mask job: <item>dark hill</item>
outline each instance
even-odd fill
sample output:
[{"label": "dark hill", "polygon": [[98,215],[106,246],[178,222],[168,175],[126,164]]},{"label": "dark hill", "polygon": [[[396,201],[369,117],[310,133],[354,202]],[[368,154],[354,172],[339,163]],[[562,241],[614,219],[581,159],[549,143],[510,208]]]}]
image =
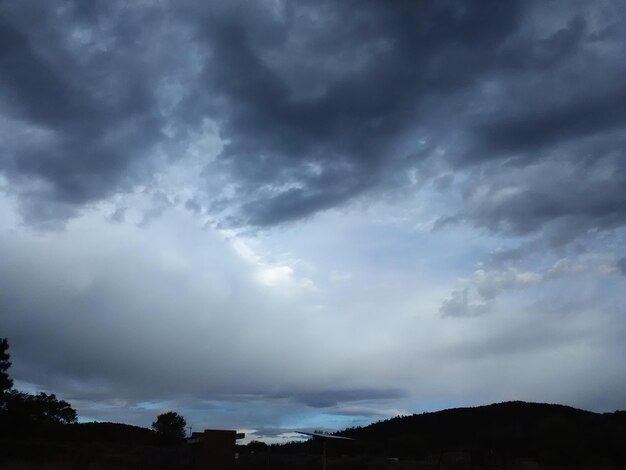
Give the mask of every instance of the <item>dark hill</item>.
[{"label": "dark hill", "polygon": [[[354,443],[338,441],[329,442],[329,451],[339,455],[345,454],[394,457],[417,460],[453,452],[471,455],[474,463],[490,461],[511,462],[525,458],[533,459],[542,464],[578,465],[583,464],[594,466],[608,465],[614,468],[626,468],[626,412],[600,414],[561,405],[530,403],[516,401],[469,408],[460,408],[393,418],[367,426],[347,429],[336,434],[357,439]],[[284,446],[287,453],[297,448],[307,443]]]},{"label": "dark hill", "polygon": [[91,422],[68,425],[63,427],[61,433],[60,437],[66,440],[77,442],[97,442],[120,443],[136,445],[150,445],[155,443],[156,437],[153,431],[147,428],[119,423],[105,422]]},{"label": "dark hill", "polygon": [[0,468],[47,468],[56,469],[77,468],[152,469],[179,469],[186,456],[184,448],[180,446],[164,445],[150,429],[120,423],[100,422],[73,424],[58,424],[33,430],[28,436],[8,437],[0,437]]}]

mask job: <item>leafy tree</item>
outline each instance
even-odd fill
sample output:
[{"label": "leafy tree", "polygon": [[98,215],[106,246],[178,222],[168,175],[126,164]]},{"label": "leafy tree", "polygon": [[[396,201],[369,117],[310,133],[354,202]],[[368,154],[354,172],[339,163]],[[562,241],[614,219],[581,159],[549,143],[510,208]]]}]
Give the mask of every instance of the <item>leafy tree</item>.
[{"label": "leafy tree", "polygon": [[77,414],[68,402],[57,399],[54,394],[40,393],[36,395],[12,389],[13,381],[7,373],[10,366],[8,348],[8,342],[6,338],[0,338],[0,435],[11,435],[29,433],[36,430],[46,429],[50,426],[73,423],[77,422]]},{"label": "leafy tree", "polygon": [[13,381],[8,374],[8,370],[11,365],[10,359],[10,355],[8,352],[8,342],[6,338],[0,338],[0,396],[4,395],[4,391],[10,390],[13,384]]},{"label": "leafy tree", "polygon": [[158,416],[156,421],[152,423],[152,428],[159,436],[169,440],[180,440],[184,439],[186,422],[184,418],[176,412],[171,411],[162,414]]},{"label": "leafy tree", "polygon": [[15,390],[11,390],[6,393],[4,398],[6,405],[6,413],[9,420],[27,425],[66,424],[76,423],[77,419],[77,413],[67,401],[57,399],[54,394],[39,393],[35,395]]},{"label": "leafy tree", "polygon": [[268,445],[264,442],[256,440],[253,440],[247,444],[246,448],[249,452],[254,453],[262,452],[267,450],[268,449]]}]

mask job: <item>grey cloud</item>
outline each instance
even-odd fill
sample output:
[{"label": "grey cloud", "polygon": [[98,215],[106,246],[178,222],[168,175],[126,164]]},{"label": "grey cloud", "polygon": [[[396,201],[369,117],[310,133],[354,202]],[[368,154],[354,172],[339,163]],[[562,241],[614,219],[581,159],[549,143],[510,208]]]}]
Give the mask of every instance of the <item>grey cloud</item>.
[{"label": "grey cloud", "polygon": [[515,116],[489,116],[490,123],[477,130],[478,138],[482,140],[485,149],[476,149],[474,154],[495,157],[503,154],[524,155],[531,159],[537,158],[537,153],[547,147],[583,137],[622,127],[626,119],[626,112],[623,105],[626,101],[626,91],[617,83],[613,90],[594,90],[593,94],[582,95],[577,92],[568,102],[547,107],[541,104],[535,109],[525,109],[522,114]]},{"label": "grey cloud", "polygon": [[[610,345],[609,349],[623,350],[622,344],[614,340],[618,335],[623,334],[626,323],[622,320],[618,306],[622,300],[623,281],[616,278],[604,278],[597,296],[588,291],[576,290],[571,279],[555,273],[554,277],[561,276],[560,285],[545,295],[535,297],[522,307],[528,314],[517,316],[511,311],[509,321],[499,323],[498,327],[502,329],[497,336],[477,328],[480,333],[471,339],[451,348],[447,353],[453,354],[472,359],[490,356],[497,357],[519,354],[525,351],[537,351],[559,348],[566,345],[570,347],[579,342],[586,342],[592,348],[599,349],[605,345]],[[587,313],[591,310],[614,326],[610,329],[605,329]],[[558,289],[562,289],[567,295],[560,294]],[[537,323],[541,323],[541,328],[537,328]],[[559,270],[557,266],[550,271]],[[612,293],[605,297],[607,291]]]},{"label": "grey cloud", "polygon": [[374,400],[395,399],[405,397],[406,393],[398,389],[339,389],[337,390],[324,390],[304,393],[296,395],[295,399],[309,406],[317,408],[326,408],[336,406],[343,403],[351,403],[369,400]]},{"label": "grey cloud", "polygon": [[452,292],[449,298],[444,300],[440,307],[440,312],[443,317],[473,317],[482,315],[490,311],[491,305],[483,300],[475,300],[470,297],[470,291],[465,287],[464,289],[456,290]]},{"label": "grey cloud", "polygon": [[448,353],[470,359],[483,359],[487,357],[506,357],[524,353],[550,350],[562,345],[570,345],[588,339],[582,332],[563,327],[563,312],[549,318],[542,318],[542,329],[537,329],[534,323],[510,326],[497,337],[488,338],[484,337],[474,338],[470,341],[451,349]]},{"label": "grey cloud", "polygon": [[562,142],[556,147],[545,148],[537,147],[520,156],[509,155],[508,159],[488,164],[467,171],[467,177],[453,188],[463,197],[458,211],[440,217],[434,228],[446,225],[446,221],[465,222],[501,235],[519,237],[542,237],[544,241],[536,240],[531,244],[546,247],[563,246],[576,239],[584,239],[597,232],[606,232],[623,227],[626,216],[626,168],[622,150],[626,137],[622,129],[615,129],[588,136],[583,134],[570,142]]},{"label": "grey cloud", "polygon": [[318,181],[304,188],[296,188],[288,189],[277,194],[263,199],[256,199],[242,206],[242,213],[245,222],[258,226],[266,226],[301,218],[307,214],[312,214],[321,210],[329,208],[347,200],[365,190],[371,177],[360,177],[353,174],[347,174],[344,179],[339,175],[332,177],[322,175],[313,179],[309,178],[307,182]]},{"label": "grey cloud", "polygon": [[[615,54],[625,38],[613,25],[623,20],[623,14],[602,12],[590,26],[588,18],[598,13],[574,6],[561,12],[564,18],[538,35],[528,23],[541,15],[541,3],[502,12],[484,4],[388,9],[381,10],[372,5],[356,10],[350,5],[319,6],[314,16],[305,1],[266,21],[281,32],[267,36],[265,29],[239,27],[213,32],[214,54],[206,66],[211,91],[218,90],[224,121],[220,130],[228,141],[220,160],[240,186],[233,204],[240,204],[233,224],[276,225],[344,203],[378,188],[397,187],[405,170],[415,165],[423,172],[433,158],[446,160],[451,172],[469,171],[468,185],[487,185],[498,191],[499,180],[518,177],[519,171],[546,162],[569,169],[569,173],[549,175],[561,185],[539,187],[529,176],[526,190],[505,201],[482,200],[445,220],[465,220],[497,232],[516,235],[548,229],[554,244],[565,243],[588,230],[623,226],[624,192],[621,126],[626,118],[621,78],[624,74],[622,62]],[[421,167],[420,162],[438,145],[446,150],[445,156],[430,157]],[[425,136],[429,144],[422,148],[409,133]],[[586,181],[589,167],[599,175],[581,187],[577,182]],[[447,179],[434,182],[444,191]],[[590,71],[589,62],[599,65]]]},{"label": "grey cloud", "polygon": [[620,263],[614,254],[606,253],[589,253],[575,258],[563,258],[557,261],[548,269],[541,271],[520,271],[514,268],[502,269],[479,269],[474,272],[471,278],[465,281],[464,287],[453,291],[448,298],[443,301],[440,308],[440,312],[443,316],[460,317],[469,317],[478,316],[493,310],[493,301],[504,292],[525,289],[537,286],[563,278],[570,278],[576,276],[591,276],[596,277],[603,276],[605,281],[615,274],[620,268]]},{"label": "grey cloud", "polygon": [[[486,71],[497,44],[514,28],[517,20],[516,7],[510,4],[503,10],[499,4],[419,5],[388,8],[371,4],[357,6],[346,3],[315,4],[315,9],[305,2],[295,5],[275,26],[279,31],[271,45],[253,29],[244,29],[240,21],[226,29],[207,27],[213,48],[210,62],[206,66],[211,92],[220,91],[219,100],[224,100],[222,134],[228,141],[220,159],[242,187],[244,202],[241,213],[243,221],[255,225],[272,225],[302,217],[341,203],[385,182],[407,165],[400,141],[425,118],[422,102],[433,94],[457,91]],[[312,96],[299,96],[303,90],[315,89]],[[277,193],[267,194],[268,187]]]},{"label": "grey cloud", "polygon": [[108,220],[110,220],[117,223],[123,223],[125,220],[126,215],[127,207],[118,207],[109,215]]},{"label": "grey cloud", "polygon": [[[187,393],[212,395],[240,380],[246,381],[246,375],[212,382],[211,377],[221,374],[226,364],[224,353],[241,340],[242,312],[259,311],[261,293],[241,270],[242,266],[217,239],[201,235],[202,240],[223,246],[211,255],[196,253],[194,263],[219,266],[219,274],[204,272],[192,277],[176,260],[181,256],[180,248],[151,248],[163,229],[155,220],[154,226],[136,230],[152,230],[153,237],[137,239],[123,229],[125,236],[114,240],[95,227],[87,229],[88,236],[75,240],[71,246],[61,242],[53,246],[26,236],[23,241],[4,239],[1,247],[3,262],[0,268],[0,311],[4,334],[10,336],[15,366],[13,372],[17,379],[24,377],[74,398],[103,399],[112,395],[122,399],[161,399]],[[247,291],[233,305],[230,291]],[[247,302],[256,297],[255,307]]]},{"label": "grey cloud", "polygon": [[[96,201],[118,190],[123,190],[150,174],[150,168],[140,163],[154,151],[154,146],[161,138],[162,117],[158,113],[155,80],[150,80],[149,52],[124,40],[124,28],[129,26],[131,16],[112,7],[79,21],[74,17],[75,8],[70,4],[48,2],[44,5],[12,5],[7,7],[0,29],[3,38],[0,56],[3,72],[0,77],[5,89],[0,97],[4,107],[4,117],[25,128],[23,138],[13,143],[4,139],[0,162],[0,169],[14,181],[14,191],[22,195],[25,215],[35,220],[50,218],[64,219],[73,214],[87,202]],[[28,8],[38,10],[38,15],[25,16],[23,10]],[[65,207],[63,211],[55,211],[54,206]],[[108,40],[98,37],[99,33],[108,36]],[[167,67],[167,60],[162,56],[163,66]]]},{"label": "grey cloud", "polygon": [[[443,353],[440,364],[450,355],[463,359],[470,368],[480,361],[481,379],[492,383],[480,392],[488,395],[495,382],[506,387],[510,394],[526,399],[540,389],[544,400],[556,401],[562,403],[579,403],[586,408],[596,410],[616,405],[615,397],[600,399],[597,391],[601,382],[604,389],[610,389],[613,383],[623,384],[626,377],[622,370],[610,372],[597,366],[596,359],[602,357],[602,363],[611,364],[624,353],[623,343],[615,339],[624,333],[625,324],[620,306],[624,298],[623,280],[617,277],[607,278],[586,289],[576,288],[582,284],[570,278],[562,277],[544,294],[513,303],[499,302],[498,309],[503,313],[498,317],[482,316],[465,323],[459,333],[463,337]],[[583,378],[573,387],[559,390],[559,384],[576,376]],[[463,375],[463,366],[457,373]]]},{"label": "grey cloud", "polygon": [[[282,297],[282,287],[269,288],[259,282],[255,266],[242,260],[225,240],[213,233],[183,223],[193,217],[187,211],[170,209],[147,225],[118,224],[82,217],[79,224],[71,224],[65,231],[41,235],[25,232],[19,238],[9,233],[0,235],[0,318],[3,334],[10,338],[13,362],[12,375],[19,381],[27,381],[70,400],[97,402],[115,397],[132,407],[140,401],[181,400],[212,400],[241,409],[246,403],[279,402],[292,406],[327,407],[371,400],[387,400],[404,396],[400,388],[375,387],[372,377],[351,377],[345,366],[350,354],[339,354],[342,344],[314,331],[313,318],[301,309],[307,297],[302,293],[292,300]],[[334,376],[345,378],[345,388],[338,387]],[[290,285],[291,294],[297,294],[297,286]]]},{"label": "grey cloud", "polygon": [[190,199],[185,202],[185,208],[190,211],[194,213],[200,213],[202,209],[201,205],[195,200],[194,199]]},{"label": "grey cloud", "polygon": [[528,33],[516,35],[505,43],[501,48],[499,54],[499,60],[504,68],[517,71],[521,70],[536,69],[544,70],[558,65],[578,52],[588,30],[585,18],[580,15],[576,15],[563,27],[545,37],[537,37]]},{"label": "grey cloud", "polygon": [[[523,61],[514,65],[504,63],[475,97],[481,103],[469,115],[463,136],[464,145],[451,148],[455,169],[465,168],[466,181],[454,188],[462,193],[463,200],[458,213],[441,216],[439,226],[447,220],[461,220],[496,233],[511,236],[541,235],[553,246],[564,245],[593,231],[605,231],[623,227],[626,217],[626,186],[623,150],[626,95],[620,77],[626,73],[623,62],[615,55],[625,42],[626,36],[613,27],[617,24],[624,24],[624,14],[610,9],[612,17],[604,17],[601,22],[601,33],[591,30],[580,17],[573,19],[567,28],[554,34],[554,38],[568,36],[571,40],[564,53],[548,67]],[[512,47],[509,41],[502,51]],[[533,38],[528,38],[527,44],[533,44]]]},{"label": "grey cloud", "polygon": [[343,406],[338,406],[329,410],[324,410],[329,414],[344,416],[352,416],[360,418],[367,417],[369,420],[376,419],[392,418],[402,414],[399,409],[384,409],[362,406],[341,405]]},{"label": "grey cloud", "polygon": [[[205,185],[191,187],[194,212],[211,214],[218,226],[266,227],[300,219],[336,206],[406,185],[408,169],[432,178],[439,192],[465,191],[458,214],[441,214],[441,221],[460,220],[500,233],[516,236],[550,230],[555,244],[564,243],[591,229],[604,230],[624,226],[623,124],[626,120],[622,79],[626,71],[618,51],[624,42],[624,14],[610,1],[604,9],[571,3],[557,11],[542,2],[459,2],[382,5],[374,2],[291,2],[272,4],[180,2],[138,6],[119,2],[96,2],[87,7],[80,2],[33,2],[7,4],[0,28],[4,117],[21,137],[2,140],[0,169],[9,179],[29,221],[64,220],[78,213],[87,204],[140,184],[150,184],[154,169],[184,155],[192,134],[208,119],[214,123],[224,146],[216,161],[206,161]],[[533,169],[549,164],[553,185],[534,178]],[[513,184],[521,190],[503,200],[492,196]],[[216,194],[216,182],[234,188],[230,195]],[[434,161],[444,177],[428,169]],[[477,196],[473,188],[488,188]]]},{"label": "grey cloud", "polygon": [[[255,429],[254,434],[255,438],[274,438],[282,436],[289,431],[283,428],[272,428],[268,427],[268,428]],[[305,438],[304,434],[298,436],[294,436],[294,440],[300,436],[300,438]]]},{"label": "grey cloud", "polygon": [[[280,419],[262,416],[267,408],[284,407],[298,413],[374,416],[380,402],[415,408],[414,397],[435,402],[472,397],[503,399],[523,387],[528,398],[542,399],[544,380],[557,399],[570,396],[583,403],[581,381],[618,403],[613,374],[623,371],[609,361],[623,356],[622,285],[626,264],[618,255],[610,260],[611,278],[595,270],[575,283],[572,263],[550,270],[532,264],[556,246],[566,255],[593,250],[610,238],[609,251],[622,254],[626,202],[624,17],[621,3],[483,2],[416,2],[167,2],[29,0],[3,3],[0,30],[0,184],[10,207],[16,197],[28,224],[51,228],[75,217],[65,231],[36,236],[25,226],[0,233],[0,322],[11,343],[16,380],[28,380],[67,399],[94,402],[117,397],[140,421],[153,417],[136,402],[171,400],[216,416],[228,427],[230,408],[275,427]],[[328,226],[305,226],[273,239],[258,237],[259,250],[276,259],[304,256],[316,285],[331,271],[356,273],[353,282],[304,294],[286,265],[289,283],[283,290],[259,285],[259,270],[270,267],[253,252],[246,263],[215,231],[191,229],[195,223],[250,231],[296,221],[355,200],[377,201],[396,196],[398,225],[376,222],[381,207],[361,215],[327,214],[344,236],[334,243]],[[503,247],[480,277],[457,289],[440,306],[444,319],[429,315],[452,264],[456,275],[496,245]],[[555,297],[522,313],[516,300],[550,290]],[[558,305],[556,320],[538,334],[551,304]],[[589,339],[596,354],[574,361],[569,345],[585,354]],[[422,235],[423,219],[438,220],[436,234]],[[530,319],[517,330],[498,323],[521,317]],[[558,377],[551,368],[570,367],[570,376]],[[543,281],[521,279],[518,274],[538,273]],[[455,347],[456,357],[434,361]],[[501,307],[508,315],[482,315]],[[463,223],[479,229],[467,235]]]},{"label": "grey cloud", "polygon": [[167,195],[161,191],[156,191],[151,195],[152,203],[149,209],[144,212],[142,220],[139,224],[144,226],[148,224],[155,219],[160,217],[167,209],[173,206],[173,202],[169,199]]},{"label": "grey cloud", "polygon": [[[506,156],[514,156],[526,162],[546,156],[543,151],[586,136],[605,134],[611,130],[621,128],[626,118],[623,105],[626,99],[620,77],[626,70],[615,54],[626,39],[626,35],[613,27],[625,21],[624,14],[611,5],[603,10],[581,11],[563,28],[544,38],[533,36],[524,30],[502,47],[501,55],[518,58],[521,62],[513,66],[501,57],[498,73],[493,77],[503,93],[485,94],[486,107],[479,108],[474,124],[470,127],[472,136],[480,144],[463,156],[471,161],[478,159],[490,159]],[[536,49],[558,56],[559,60],[551,60],[549,65],[540,61],[523,61],[530,55],[537,55]],[[571,155],[573,163],[586,154]],[[491,103],[490,98],[496,98],[500,103]],[[595,23],[593,32],[587,24]],[[563,9],[560,14],[567,14],[567,9]],[[589,15],[589,21],[580,15]],[[511,52],[511,43],[516,45]]]},{"label": "grey cloud", "polygon": [[[597,375],[608,357],[621,357],[623,329],[620,306],[623,276],[596,283],[596,293],[576,283],[564,290],[572,300],[566,305],[559,304],[548,333],[531,333],[546,312],[545,306],[529,309],[529,315],[507,309],[507,315],[481,315],[468,322],[456,319],[412,318],[406,324],[394,314],[380,319],[380,306],[394,312],[392,300],[360,298],[371,305],[379,321],[372,326],[359,305],[345,309],[338,304],[326,315],[299,311],[310,299],[299,295],[291,302],[259,287],[246,267],[213,232],[192,229],[194,219],[189,211],[170,209],[146,227],[111,223],[86,214],[62,232],[35,236],[26,229],[0,234],[0,318],[3,334],[10,337],[14,377],[53,392],[77,405],[82,416],[148,425],[159,411],[142,408],[141,402],[183,410],[192,426],[259,427],[302,422],[302,414],[337,416],[343,424],[354,416],[369,420],[387,407],[414,411],[418,400],[465,402],[469,396],[494,401],[509,398],[510,384],[527,399],[542,399],[544,393],[584,400],[588,390],[577,386],[590,368]],[[599,355],[584,361],[572,361],[568,345],[592,340]],[[607,391],[604,395],[619,404],[618,396],[609,385],[615,381],[593,374]],[[501,317],[525,323],[518,338],[515,327],[497,323]],[[550,367],[570,367],[570,376],[556,379]],[[556,272],[577,271],[576,263],[560,263]],[[615,271],[616,256],[601,263]],[[351,320],[334,325],[333,320],[346,313]],[[603,341],[607,323],[611,325],[610,340]],[[550,389],[534,386],[547,378]],[[595,398],[594,407],[604,408],[601,398]],[[519,370],[507,363],[514,359]],[[354,324],[362,325],[355,336]],[[128,218],[138,216],[131,208]],[[544,368],[543,359],[553,361]],[[568,331],[558,326],[563,320]]]},{"label": "grey cloud", "polygon": [[[233,219],[251,225],[271,225],[299,218],[342,203],[388,180],[404,164],[404,152],[398,142],[428,110],[420,108],[425,97],[460,89],[487,70],[498,45],[520,19],[515,4],[481,3],[398,5],[391,9],[377,4],[293,2],[277,13],[259,3],[253,8],[234,2],[227,6],[218,3],[199,6],[189,2],[173,5],[134,7],[115,2],[97,3],[88,9],[75,2],[58,2],[63,8],[35,2],[7,7],[2,58],[6,68],[4,101],[10,104],[10,115],[51,132],[54,138],[41,145],[25,143],[3,151],[2,170],[13,179],[41,180],[46,189],[23,187],[21,193],[47,201],[65,203],[76,208],[149,178],[154,149],[168,140],[162,129],[173,122],[180,129],[197,127],[205,116],[217,121],[226,145],[219,160],[239,189],[231,204],[240,209]],[[174,71],[181,69],[181,51],[196,51],[203,71],[199,77],[190,72],[180,79]],[[165,116],[159,104],[164,98],[163,83],[183,84],[183,91]],[[37,9],[40,13],[29,18],[26,9]],[[34,212],[46,210],[33,204]]]}]

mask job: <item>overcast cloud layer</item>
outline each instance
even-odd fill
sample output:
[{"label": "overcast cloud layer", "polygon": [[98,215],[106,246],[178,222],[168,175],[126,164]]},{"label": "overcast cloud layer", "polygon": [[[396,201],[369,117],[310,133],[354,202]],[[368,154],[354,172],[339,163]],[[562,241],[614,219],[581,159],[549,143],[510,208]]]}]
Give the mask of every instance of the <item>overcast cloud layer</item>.
[{"label": "overcast cloud layer", "polygon": [[74,403],[83,419],[117,420],[147,425],[161,409],[175,408],[197,427],[239,427],[270,437],[298,427],[338,428],[408,412],[513,399],[560,402],[596,410],[625,409],[626,261],[626,11],[620,1],[467,2],[269,1],[28,1],[0,3],[0,335],[10,339],[15,382],[24,388],[52,391]]}]

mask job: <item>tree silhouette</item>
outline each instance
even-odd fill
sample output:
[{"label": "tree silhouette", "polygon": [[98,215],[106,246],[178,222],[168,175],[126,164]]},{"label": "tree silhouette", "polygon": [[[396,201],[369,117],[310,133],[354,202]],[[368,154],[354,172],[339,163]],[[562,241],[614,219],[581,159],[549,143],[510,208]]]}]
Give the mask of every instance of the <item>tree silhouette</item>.
[{"label": "tree silhouette", "polygon": [[159,436],[168,440],[178,441],[184,439],[186,422],[184,418],[176,412],[171,411],[162,414],[158,416],[156,421],[152,423],[152,428]]},{"label": "tree silhouette", "polygon": [[13,381],[8,374],[8,370],[11,365],[10,359],[10,355],[8,351],[9,346],[6,338],[1,338],[0,341],[0,396],[4,395],[4,391],[10,390],[13,384]]},{"label": "tree silhouette", "polygon": [[75,423],[77,419],[77,413],[68,402],[57,399],[54,394],[40,393],[36,395],[12,389],[13,381],[7,372],[10,366],[8,349],[9,345],[6,338],[0,338],[0,436],[7,435],[13,435],[28,434],[38,430],[46,429],[58,425]]},{"label": "tree silhouette", "polygon": [[6,408],[6,413],[8,420],[29,427],[42,425],[61,424],[70,424],[77,422],[77,413],[67,401],[57,399],[54,394],[39,393],[35,395],[15,390],[11,390],[5,393],[4,400]]}]

